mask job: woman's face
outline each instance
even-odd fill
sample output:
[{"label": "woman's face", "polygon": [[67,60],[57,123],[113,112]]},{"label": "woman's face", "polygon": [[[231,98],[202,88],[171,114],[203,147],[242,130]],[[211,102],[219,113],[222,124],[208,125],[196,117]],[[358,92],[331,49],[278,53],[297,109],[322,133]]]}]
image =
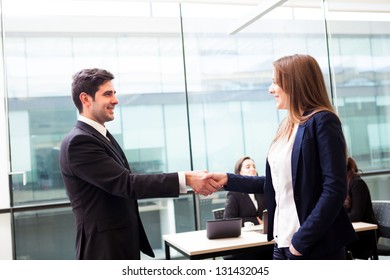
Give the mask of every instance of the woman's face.
[{"label": "woman's face", "polygon": [[272,84],[271,84],[269,88],[269,92],[274,96],[276,102],[276,106],[278,110],[284,109],[288,110],[289,106],[289,97],[284,91],[276,82],[275,76],[275,72],[273,72]]},{"label": "woman's face", "polygon": [[256,166],[255,165],[254,161],[250,159],[246,159],[245,161],[244,159],[240,172],[241,175],[253,176],[256,176],[257,174]]}]

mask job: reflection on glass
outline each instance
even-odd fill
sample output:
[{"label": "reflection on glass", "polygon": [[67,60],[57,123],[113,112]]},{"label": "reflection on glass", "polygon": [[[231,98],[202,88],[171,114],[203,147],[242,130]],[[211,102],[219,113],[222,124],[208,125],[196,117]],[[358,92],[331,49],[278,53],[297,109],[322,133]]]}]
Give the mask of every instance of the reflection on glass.
[{"label": "reflection on glass", "polygon": [[234,18],[231,12],[232,6],[223,5],[218,8],[218,18],[195,12],[210,9],[208,4],[183,4],[182,8],[188,95],[189,99],[190,126],[194,168],[199,169],[205,168],[216,171],[230,171],[236,160],[243,155],[251,155],[257,163],[260,174],[264,173],[266,156],[275,131],[285,112],[279,113],[275,108],[274,99],[268,92],[272,74],[272,61],[284,55],[295,53],[310,53],[319,61],[327,79],[329,71],[325,36],[323,25],[323,13],[321,13],[321,1],[312,1],[308,9],[313,12],[309,17],[290,17],[295,12],[301,11],[302,7],[289,1],[232,36],[228,34],[227,27],[244,17],[250,10],[236,12]]},{"label": "reflection on glass", "polygon": [[16,259],[39,260],[49,260],[75,259],[75,251],[74,246],[76,237],[73,216],[70,208],[60,208],[62,209],[44,210],[32,211],[13,214],[14,215]]},{"label": "reflection on glass", "polygon": [[[383,8],[390,5],[374,1],[371,5],[362,5],[361,1],[349,2],[347,7],[335,0],[329,0],[329,17],[328,24],[332,34],[330,48],[334,69],[335,91],[336,104],[343,123],[344,130],[348,144],[348,149],[351,156],[355,158],[362,169],[368,171],[389,169],[390,165],[390,116],[389,111],[390,107],[390,73],[387,61],[390,61],[390,39],[389,32],[390,24],[388,15]],[[343,12],[343,19],[334,17]],[[382,19],[381,14],[386,14],[387,20]],[[377,15],[373,18],[373,12]]]}]

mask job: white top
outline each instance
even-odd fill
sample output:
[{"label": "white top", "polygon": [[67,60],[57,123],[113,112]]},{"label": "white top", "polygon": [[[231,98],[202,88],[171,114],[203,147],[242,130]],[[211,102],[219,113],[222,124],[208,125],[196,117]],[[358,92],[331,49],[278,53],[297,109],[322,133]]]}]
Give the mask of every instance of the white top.
[{"label": "white top", "polygon": [[270,167],[272,180],[275,191],[276,206],[274,220],[274,233],[273,231],[274,238],[279,248],[289,247],[294,233],[299,229],[300,225],[294,199],[292,182],[291,159],[292,150],[298,127],[298,125],[295,125],[289,140],[287,137],[281,137],[275,142],[271,144],[268,156],[268,160]]},{"label": "white top", "polygon": [[[106,127],[93,120],[90,119],[82,115],[79,115],[77,119],[91,126],[108,139],[106,135],[107,130]],[[185,174],[184,172],[178,172],[179,184],[179,192],[182,193],[187,193],[186,183]]]},{"label": "white top", "polygon": [[256,209],[257,211],[258,208],[258,204],[255,198],[255,195],[251,193],[249,194],[248,194]]}]

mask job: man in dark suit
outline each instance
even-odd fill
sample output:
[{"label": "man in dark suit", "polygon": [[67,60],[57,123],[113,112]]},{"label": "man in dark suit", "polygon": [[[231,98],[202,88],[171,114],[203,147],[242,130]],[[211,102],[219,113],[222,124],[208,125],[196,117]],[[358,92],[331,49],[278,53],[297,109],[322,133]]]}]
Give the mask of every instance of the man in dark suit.
[{"label": "man in dark suit", "polygon": [[205,172],[199,171],[158,174],[132,174],[127,160],[121,148],[105,127],[105,122],[114,120],[114,109],[118,102],[112,81],[115,77],[106,70],[93,68],[81,70],[73,76],[72,91],[73,101],[79,112],[79,119],[75,126],[64,139],[61,145],[60,160],[60,169],[75,218],[77,231],[76,242],[76,251],[77,259],[140,259],[140,251],[150,256],[155,257],[146,235],[139,214],[137,199],[164,197],[176,197],[181,193],[186,193],[186,185],[191,186],[196,193],[208,195],[217,190],[218,186],[215,182],[204,178]]}]

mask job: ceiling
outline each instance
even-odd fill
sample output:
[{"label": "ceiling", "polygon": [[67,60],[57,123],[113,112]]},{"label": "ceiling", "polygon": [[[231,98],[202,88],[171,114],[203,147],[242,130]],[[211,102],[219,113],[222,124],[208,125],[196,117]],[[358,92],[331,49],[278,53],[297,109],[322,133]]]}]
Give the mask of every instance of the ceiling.
[{"label": "ceiling", "polygon": [[[390,12],[390,0],[327,0],[326,3],[330,10],[339,11],[357,11],[384,12]],[[270,2],[273,0],[133,0],[110,0],[113,1],[131,1],[135,2],[164,3],[170,2],[173,3],[183,3],[206,4],[217,4],[240,5],[256,6],[262,4],[266,2]],[[322,0],[289,0],[283,4],[284,6],[295,7],[317,7],[322,5]],[[106,0],[93,0],[96,1],[108,1]],[[80,1],[78,0],[66,0],[69,1]]]},{"label": "ceiling", "polygon": [[[268,0],[136,0],[143,2],[165,2],[188,3],[194,3],[215,4],[228,4],[251,5],[257,5],[267,1]],[[390,4],[390,0],[327,0],[328,4],[334,4],[336,3],[342,5],[382,5],[387,6]],[[290,3],[290,5],[306,7],[315,4],[317,7],[319,3],[323,1],[320,0],[289,0],[286,4]],[[127,0],[115,0],[118,1],[129,1]],[[106,1],[102,0],[100,1]]]}]

